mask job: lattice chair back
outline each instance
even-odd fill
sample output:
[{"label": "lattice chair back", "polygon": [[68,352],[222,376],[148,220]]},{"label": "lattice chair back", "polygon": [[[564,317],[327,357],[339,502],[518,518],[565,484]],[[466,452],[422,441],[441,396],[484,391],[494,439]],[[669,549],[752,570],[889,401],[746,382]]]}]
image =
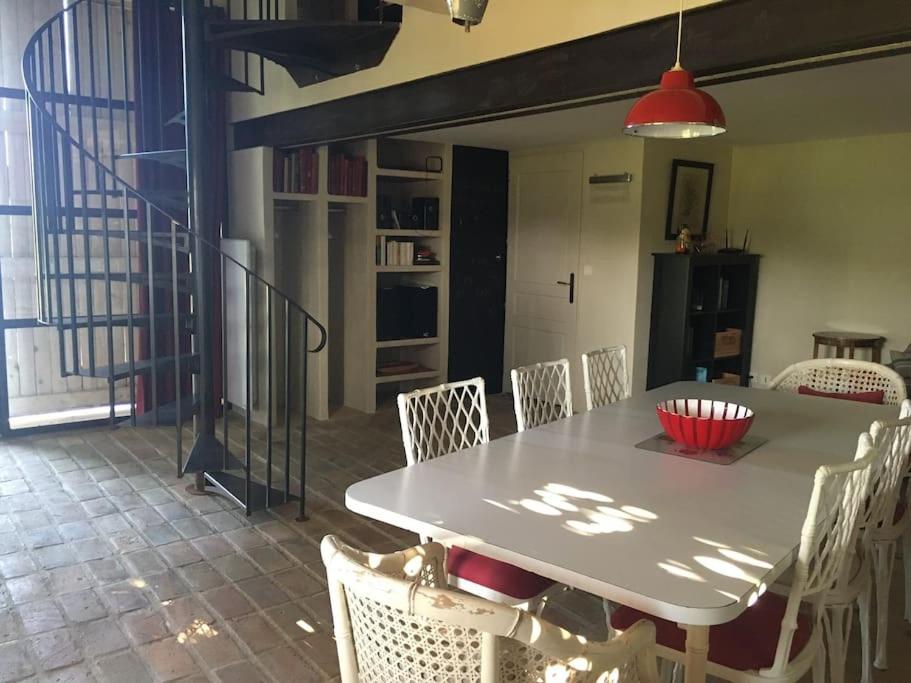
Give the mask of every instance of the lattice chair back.
[{"label": "lattice chair back", "polygon": [[[841,465],[819,467],[815,475],[814,484],[806,518],[801,533],[801,541],[786,609],[782,622],[774,663],[768,673],[769,677],[782,676],[789,662],[792,641],[797,625],[797,613],[803,600],[808,599],[816,604],[822,604],[826,593],[833,587],[843,571],[844,563],[849,556],[849,549],[856,536],[857,525],[868,493],[871,470],[876,454],[869,434],[860,434],[854,461]],[[821,627],[824,610],[818,609],[815,616],[817,633]]]},{"label": "lattice chair back", "polygon": [[489,442],[489,422],[486,403],[484,380],[480,377],[469,380],[445,384],[431,388],[419,390],[398,396],[399,413],[407,464],[410,465],[477,445]]},{"label": "lattice chair back", "polygon": [[388,555],[367,554],[350,548],[331,535],[322,540],[321,550],[327,573],[342,683],[387,683],[395,681],[547,681],[639,683],[658,683],[655,649],[655,626],[643,620],[620,636],[605,643],[591,642],[524,611],[444,588],[445,548],[434,542]]},{"label": "lattice chair back", "polygon": [[909,473],[911,450],[911,401],[903,401],[899,420],[874,422],[871,427],[870,434],[879,456],[871,477],[869,501],[867,512],[866,527],[869,531],[888,529],[896,524],[896,507],[899,501],[903,477]]},{"label": "lattice chair back", "polygon": [[518,431],[520,432],[573,415],[570,379],[570,365],[567,359],[554,361],[516,368],[511,371],[511,376],[515,411]]},{"label": "lattice chair back", "polygon": [[890,405],[898,405],[907,398],[907,389],[904,379],[897,372],[881,364],[851,359],[815,359],[796,363],[783,370],[769,385],[770,389],[797,393],[800,386],[806,386],[814,390],[835,393],[845,393],[879,391],[884,391],[884,403]]},{"label": "lattice chair back", "polygon": [[625,399],[630,396],[630,391],[627,367],[626,346],[614,346],[601,348],[582,354],[583,377],[587,411]]}]

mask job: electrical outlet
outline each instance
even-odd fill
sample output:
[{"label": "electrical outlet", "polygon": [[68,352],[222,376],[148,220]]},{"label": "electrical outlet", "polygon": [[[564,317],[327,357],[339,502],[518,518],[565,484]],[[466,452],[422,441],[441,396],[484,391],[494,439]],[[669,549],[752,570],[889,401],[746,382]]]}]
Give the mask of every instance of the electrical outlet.
[{"label": "electrical outlet", "polygon": [[771,383],[772,377],[766,374],[753,374],[751,378],[750,386],[756,388],[763,388],[767,387]]}]

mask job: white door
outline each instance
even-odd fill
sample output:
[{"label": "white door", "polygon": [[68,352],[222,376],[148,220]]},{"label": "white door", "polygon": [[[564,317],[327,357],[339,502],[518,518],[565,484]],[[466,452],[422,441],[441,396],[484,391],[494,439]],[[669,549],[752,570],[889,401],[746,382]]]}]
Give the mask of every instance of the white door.
[{"label": "white door", "polygon": [[582,152],[567,152],[514,156],[510,160],[510,188],[505,373],[514,367],[566,357],[576,366],[576,299],[578,284],[579,245],[581,225]]}]

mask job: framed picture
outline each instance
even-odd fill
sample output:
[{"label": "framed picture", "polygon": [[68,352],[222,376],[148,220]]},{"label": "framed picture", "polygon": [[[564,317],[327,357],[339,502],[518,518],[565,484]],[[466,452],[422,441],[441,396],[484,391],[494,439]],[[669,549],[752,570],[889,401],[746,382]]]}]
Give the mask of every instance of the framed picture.
[{"label": "framed picture", "polygon": [[704,239],[708,229],[709,206],[712,186],[714,164],[680,159],[673,159],[666,226],[666,240],[675,240],[682,228],[688,228],[692,236]]}]

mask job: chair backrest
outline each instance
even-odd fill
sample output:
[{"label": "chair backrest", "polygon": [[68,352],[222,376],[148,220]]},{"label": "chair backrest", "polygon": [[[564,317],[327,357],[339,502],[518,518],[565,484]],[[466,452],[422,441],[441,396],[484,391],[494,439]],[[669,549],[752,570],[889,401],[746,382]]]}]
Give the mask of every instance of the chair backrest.
[{"label": "chair backrest", "polygon": [[865,392],[883,390],[885,404],[898,405],[907,398],[907,390],[904,379],[897,372],[881,364],[851,359],[815,359],[795,363],[784,370],[772,380],[768,388],[796,393],[800,386],[806,386],[818,391],[837,393]]},{"label": "chair backrest", "polygon": [[911,401],[905,400],[902,404],[899,420],[890,421],[878,421],[873,423],[870,433],[874,446],[878,452],[878,457],[871,474],[869,501],[864,522],[867,530],[886,529],[895,524],[896,506],[899,500],[903,478],[911,469],[911,409]]},{"label": "chair backrest", "polygon": [[480,444],[489,442],[489,424],[486,401],[484,380],[480,377],[469,380],[450,383],[431,388],[418,390],[398,396],[399,413],[407,464],[410,465]]},{"label": "chair backrest", "polygon": [[583,376],[587,410],[607,405],[630,397],[630,391],[627,367],[626,346],[614,346],[601,348],[582,354]]},{"label": "chair backrest", "polygon": [[[813,490],[801,534],[801,540],[794,572],[794,576],[781,629],[772,671],[776,675],[781,675],[789,663],[791,645],[797,624],[797,612],[803,600],[815,598],[818,605],[842,573],[849,548],[856,537],[856,531],[861,509],[867,497],[871,470],[876,454],[869,434],[863,433],[859,437],[855,461],[841,465],[819,467],[815,475]],[[820,627],[824,610],[817,610],[815,626]]]},{"label": "chair backrest", "polygon": [[620,636],[605,643],[589,642],[525,611],[489,601],[445,588],[445,549],[435,542],[387,555],[368,554],[349,548],[332,535],[322,540],[321,550],[327,573],[342,683],[384,683],[401,680],[423,680],[520,681],[560,680],[565,681],[615,681],[619,683],[658,683],[654,625],[642,620]]},{"label": "chair backrest", "polygon": [[567,358],[513,369],[511,375],[515,411],[518,431],[520,432],[573,415],[570,379],[570,366]]}]

